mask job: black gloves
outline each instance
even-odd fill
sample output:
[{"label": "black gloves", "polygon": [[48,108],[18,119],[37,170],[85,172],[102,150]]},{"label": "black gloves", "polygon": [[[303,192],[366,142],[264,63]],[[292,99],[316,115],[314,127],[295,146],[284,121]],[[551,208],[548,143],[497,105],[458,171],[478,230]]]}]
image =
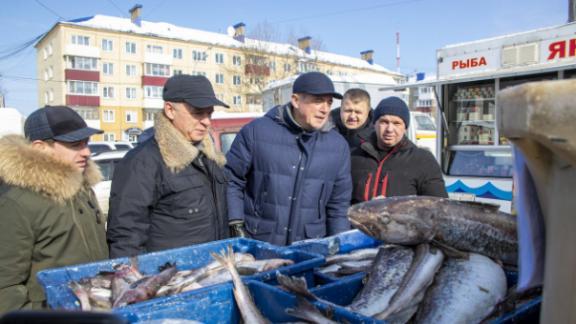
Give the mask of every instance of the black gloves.
[{"label": "black gloves", "polygon": [[243,221],[239,220],[237,220],[229,222],[230,231],[230,235],[233,237],[239,237],[246,238],[247,236]]}]

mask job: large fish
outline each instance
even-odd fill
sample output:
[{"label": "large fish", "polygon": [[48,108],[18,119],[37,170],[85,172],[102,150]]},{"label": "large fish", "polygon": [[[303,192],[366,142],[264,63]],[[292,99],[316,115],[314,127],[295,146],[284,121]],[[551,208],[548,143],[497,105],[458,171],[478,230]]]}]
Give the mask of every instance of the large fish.
[{"label": "large fish", "polygon": [[414,245],[433,241],[448,248],[452,248],[457,250],[482,254],[512,265],[517,264],[518,249],[515,217],[498,211],[496,206],[477,203],[462,202],[443,198],[423,196],[405,196],[377,199],[353,205],[349,208],[348,217],[353,225],[365,233],[375,238],[391,244]]},{"label": "large fish", "polygon": [[157,274],[145,277],[130,285],[128,289],[124,290],[118,298],[113,301],[112,307],[122,307],[134,303],[150,299],[155,297],[158,290],[170,280],[177,271],[175,265],[167,263],[166,265],[161,268],[161,272]]},{"label": "large fish", "polygon": [[350,310],[369,316],[373,316],[384,311],[389,306],[389,302],[400,286],[403,278],[408,271],[414,256],[414,252],[411,248],[394,245],[381,246],[378,253],[368,274],[368,280],[361,290],[354,299],[351,304],[347,306]]},{"label": "large fish", "polygon": [[407,273],[402,280],[400,286],[390,301],[389,305],[384,312],[374,316],[379,319],[384,319],[396,323],[404,323],[408,321],[416,311],[418,305],[424,296],[425,291],[429,287],[433,280],[444,259],[443,253],[439,250],[432,247],[428,244],[421,244],[417,246],[414,258]]},{"label": "large fish", "polygon": [[501,267],[489,258],[476,254],[471,254],[468,260],[462,259],[448,259],[438,273],[433,284],[428,290],[424,299],[421,304],[416,317],[416,323],[478,323],[490,314],[495,305],[505,297],[506,291],[506,279],[505,274]]},{"label": "large fish", "polygon": [[268,323],[269,321],[264,317],[256,306],[248,289],[244,284],[235,266],[235,260],[234,253],[231,246],[228,246],[228,253],[223,251],[221,254],[211,253],[212,257],[230,271],[234,287],[233,292],[244,323]]}]

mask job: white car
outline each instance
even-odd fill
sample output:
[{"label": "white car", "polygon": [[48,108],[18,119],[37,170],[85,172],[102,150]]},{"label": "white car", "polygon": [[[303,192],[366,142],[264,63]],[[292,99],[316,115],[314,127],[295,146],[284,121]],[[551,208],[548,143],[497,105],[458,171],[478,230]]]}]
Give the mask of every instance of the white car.
[{"label": "white car", "polygon": [[93,187],[99,204],[104,215],[108,215],[109,203],[109,198],[111,187],[112,178],[116,164],[121,160],[128,151],[109,151],[97,154],[91,157],[91,158],[100,168],[103,177],[102,181]]},{"label": "white car", "polygon": [[103,152],[114,151],[126,151],[135,148],[131,142],[124,142],[116,141],[118,142],[98,141],[91,141],[88,143],[92,156]]}]

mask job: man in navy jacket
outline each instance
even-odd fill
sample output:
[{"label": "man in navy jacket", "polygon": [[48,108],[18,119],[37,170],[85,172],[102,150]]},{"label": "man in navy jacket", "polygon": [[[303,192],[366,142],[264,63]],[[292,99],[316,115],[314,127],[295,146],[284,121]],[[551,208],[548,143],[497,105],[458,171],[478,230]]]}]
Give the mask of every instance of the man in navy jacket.
[{"label": "man in navy jacket", "polygon": [[265,116],[251,122],[240,131],[227,155],[226,169],[229,178],[227,194],[229,224],[237,236],[245,236],[279,245],[288,245],[295,241],[332,235],[349,229],[350,225],[346,215],[350,203],[352,190],[349,147],[345,139],[336,132],[328,122],[333,98],[343,98],[334,89],[332,81],[323,73],[311,72],[299,76],[294,83],[290,103],[272,108]]}]

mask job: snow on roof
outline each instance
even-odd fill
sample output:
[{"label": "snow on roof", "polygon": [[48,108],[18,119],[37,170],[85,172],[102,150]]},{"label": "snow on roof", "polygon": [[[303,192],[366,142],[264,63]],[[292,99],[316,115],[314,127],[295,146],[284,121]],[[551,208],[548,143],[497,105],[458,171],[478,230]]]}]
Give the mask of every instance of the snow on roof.
[{"label": "snow on roof", "polygon": [[[397,82],[390,76],[363,73],[361,74],[352,75],[344,76],[337,76],[329,75],[330,79],[335,83],[350,83],[367,84],[371,84],[383,86],[388,85],[397,85]],[[299,76],[291,76],[280,80],[276,80],[268,83],[265,88],[264,91],[286,85],[291,85],[295,80]]]},{"label": "snow on roof", "polygon": [[310,54],[291,44],[270,42],[246,38],[244,43],[237,41],[232,37],[224,34],[177,26],[169,23],[161,22],[152,22],[141,20],[141,27],[133,23],[129,18],[125,18],[102,15],[96,15],[94,16],[81,18],[60,22],[61,24],[82,26],[92,28],[123,32],[188,41],[193,41],[233,48],[253,49],[274,54],[296,56],[304,60],[314,60],[358,68],[387,73],[401,75],[395,72],[393,72],[378,64],[370,64],[363,59],[320,51],[312,50]]}]

